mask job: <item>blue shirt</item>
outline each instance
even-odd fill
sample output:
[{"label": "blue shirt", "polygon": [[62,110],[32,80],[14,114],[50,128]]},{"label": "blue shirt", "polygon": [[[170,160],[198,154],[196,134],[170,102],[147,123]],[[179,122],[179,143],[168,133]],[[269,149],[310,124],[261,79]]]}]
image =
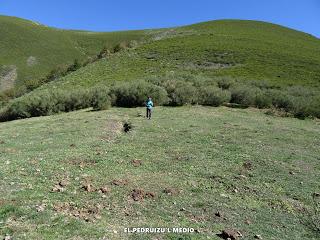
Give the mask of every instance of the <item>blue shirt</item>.
[{"label": "blue shirt", "polygon": [[152,109],[153,108],[153,104],[152,100],[148,100],[147,99],[146,106],[148,109]]}]

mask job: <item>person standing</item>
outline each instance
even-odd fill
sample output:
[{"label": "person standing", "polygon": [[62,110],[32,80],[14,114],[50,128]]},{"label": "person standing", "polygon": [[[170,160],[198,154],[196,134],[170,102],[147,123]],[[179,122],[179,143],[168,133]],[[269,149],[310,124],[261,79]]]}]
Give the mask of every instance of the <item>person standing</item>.
[{"label": "person standing", "polygon": [[153,105],[152,98],[150,97],[149,96],[146,102],[146,118],[150,120],[151,118],[152,111]]}]

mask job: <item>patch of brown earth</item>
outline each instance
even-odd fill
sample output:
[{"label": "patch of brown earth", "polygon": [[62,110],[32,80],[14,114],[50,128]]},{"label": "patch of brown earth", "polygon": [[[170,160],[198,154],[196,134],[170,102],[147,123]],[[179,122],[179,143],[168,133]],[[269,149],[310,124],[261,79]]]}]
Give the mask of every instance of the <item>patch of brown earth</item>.
[{"label": "patch of brown earth", "polygon": [[133,189],[131,193],[131,198],[135,201],[142,201],[146,198],[155,198],[156,196],[157,195],[153,192],[145,192],[144,190],[140,189]]},{"label": "patch of brown earth", "polygon": [[116,179],[112,181],[111,184],[117,186],[124,186],[128,184],[129,183],[128,179]]},{"label": "patch of brown earth", "polygon": [[64,215],[77,218],[80,219],[91,222],[101,218],[100,213],[101,215],[101,211],[104,207],[100,205],[99,204],[93,205],[88,204],[85,206],[80,207],[75,204],[76,203],[68,202],[61,202],[54,204],[53,209],[53,210]]}]

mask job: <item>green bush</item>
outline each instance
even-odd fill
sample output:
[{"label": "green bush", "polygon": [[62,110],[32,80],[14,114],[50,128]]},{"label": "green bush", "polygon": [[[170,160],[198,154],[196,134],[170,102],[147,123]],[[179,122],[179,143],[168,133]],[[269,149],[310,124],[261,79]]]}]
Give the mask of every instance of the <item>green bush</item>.
[{"label": "green bush", "polygon": [[229,102],[240,104],[246,106],[254,106],[256,99],[257,91],[258,93],[259,89],[245,85],[238,85],[230,89],[231,93],[231,101]]},{"label": "green bush", "polygon": [[112,99],[113,105],[121,107],[133,107],[144,106],[147,98],[150,95],[153,99],[155,104],[158,105],[166,104],[168,102],[168,98],[167,93],[165,89],[159,86],[143,81],[131,81],[133,82],[120,83],[112,87],[110,94]]},{"label": "green bush", "polygon": [[91,106],[93,109],[94,110],[105,110],[109,109],[111,105],[111,101],[109,93],[110,93],[109,89],[105,87],[96,87],[91,90]]},{"label": "green bush", "polygon": [[235,80],[229,77],[221,77],[216,80],[218,84],[218,87],[222,89],[226,90],[233,86],[235,84]]},{"label": "green bush", "polygon": [[270,95],[268,92],[262,91],[257,91],[255,97],[255,104],[254,102],[255,107],[262,108],[268,108],[272,107],[272,99]]},{"label": "green bush", "polygon": [[199,101],[198,103],[202,105],[214,106],[216,107],[228,102],[231,100],[231,94],[229,91],[225,90],[212,86],[207,86],[209,87],[204,87],[200,89],[199,94]]}]

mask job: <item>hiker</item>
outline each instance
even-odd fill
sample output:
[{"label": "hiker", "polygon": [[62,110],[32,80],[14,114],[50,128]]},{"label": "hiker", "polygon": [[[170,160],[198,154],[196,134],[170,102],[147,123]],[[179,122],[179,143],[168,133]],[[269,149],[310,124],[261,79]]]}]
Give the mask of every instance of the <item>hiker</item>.
[{"label": "hiker", "polygon": [[152,98],[149,96],[146,102],[146,118],[150,120],[151,118],[151,114],[153,106]]}]

